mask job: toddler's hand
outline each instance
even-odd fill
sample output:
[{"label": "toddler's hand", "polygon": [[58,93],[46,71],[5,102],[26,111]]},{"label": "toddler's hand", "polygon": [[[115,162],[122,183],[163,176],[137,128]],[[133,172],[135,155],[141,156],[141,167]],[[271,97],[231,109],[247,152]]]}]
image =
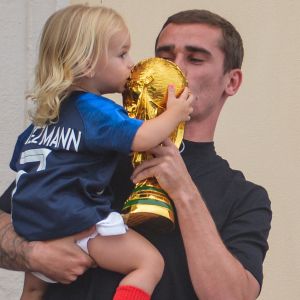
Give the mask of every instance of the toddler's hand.
[{"label": "toddler's hand", "polygon": [[176,98],[175,91],[175,89],[173,85],[169,85],[168,88],[168,95],[167,110],[172,110],[178,119],[179,122],[184,121],[189,121],[190,119],[190,115],[193,111],[192,102],[193,104],[194,96],[188,91],[190,90],[186,87],[178,98]]}]

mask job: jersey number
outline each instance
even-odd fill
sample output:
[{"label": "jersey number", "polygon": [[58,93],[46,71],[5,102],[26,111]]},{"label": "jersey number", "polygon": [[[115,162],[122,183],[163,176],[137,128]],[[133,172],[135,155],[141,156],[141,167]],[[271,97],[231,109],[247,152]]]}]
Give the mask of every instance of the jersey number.
[{"label": "jersey number", "polygon": [[[46,148],[41,148],[39,149],[33,149],[25,151],[21,153],[20,162],[20,164],[32,163],[33,162],[39,162],[39,164],[36,171],[38,171],[45,170],[46,166],[46,161],[47,157],[51,152],[52,151]],[[12,197],[13,196],[17,188],[17,184],[19,180],[20,176],[27,172],[23,170],[19,170],[16,176],[16,186],[12,193]]]}]

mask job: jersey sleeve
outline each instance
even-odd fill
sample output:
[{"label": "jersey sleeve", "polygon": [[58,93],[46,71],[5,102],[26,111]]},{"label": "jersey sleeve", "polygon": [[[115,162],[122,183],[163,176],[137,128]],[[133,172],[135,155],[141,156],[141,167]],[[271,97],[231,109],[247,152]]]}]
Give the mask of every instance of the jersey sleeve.
[{"label": "jersey sleeve", "polygon": [[85,142],[87,147],[92,151],[100,152],[104,150],[111,150],[120,152],[126,154],[130,153],[133,140],[138,129],[142,125],[143,121],[129,117],[125,109],[111,100],[103,97],[89,97],[87,98],[83,97],[78,100],[77,105],[79,111],[82,117],[85,129]]},{"label": "jersey sleeve", "polygon": [[234,211],[229,221],[223,229],[221,233],[222,238],[225,244],[234,257],[236,257],[244,267],[246,269],[253,275],[262,287],[263,275],[262,265],[268,248],[267,238],[269,234],[272,215],[269,197],[266,191],[261,187],[256,186],[248,192],[232,211]]}]

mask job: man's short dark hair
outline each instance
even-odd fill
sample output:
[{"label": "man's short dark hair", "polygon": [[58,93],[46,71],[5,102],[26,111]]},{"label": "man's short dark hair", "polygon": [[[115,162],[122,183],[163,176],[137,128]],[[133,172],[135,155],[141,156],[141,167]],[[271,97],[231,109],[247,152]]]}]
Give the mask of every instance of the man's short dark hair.
[{"label": "man's short dark hair", "polygon": [[242,38],[238,32],[232,24],[220,16],[211,12],[206,10],[200,10],[196,9],[190,10],[182,11],[171,16],[167,20],[163,26],[156,40],[155,49],[160,35],[162,31],[167,25],[171,23],[176,24],[206,24],[213,27],[220,28],[222,32],[223,36],[223,40],[220,41],[220,48],[224,54],[224,73],[233,69],[238,68],[240,69],[242,64],[244,53]]}]

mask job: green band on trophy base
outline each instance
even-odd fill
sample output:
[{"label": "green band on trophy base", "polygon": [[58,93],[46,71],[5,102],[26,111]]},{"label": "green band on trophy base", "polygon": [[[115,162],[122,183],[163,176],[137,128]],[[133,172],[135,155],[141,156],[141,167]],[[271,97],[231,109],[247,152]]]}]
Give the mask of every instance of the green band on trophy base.
[{"label": "green band on trophy base", "polygon": [[155,205],[160,206],[167,209],[172,210],[172,206],[164,202],[158,200],[154,200],[150,198],[143,198],[145,199],[132,200],[128,200],[125,204],[123,208],[123,210],[125,210],[131,206],[134,205],[142,204],[147,205]]}]

